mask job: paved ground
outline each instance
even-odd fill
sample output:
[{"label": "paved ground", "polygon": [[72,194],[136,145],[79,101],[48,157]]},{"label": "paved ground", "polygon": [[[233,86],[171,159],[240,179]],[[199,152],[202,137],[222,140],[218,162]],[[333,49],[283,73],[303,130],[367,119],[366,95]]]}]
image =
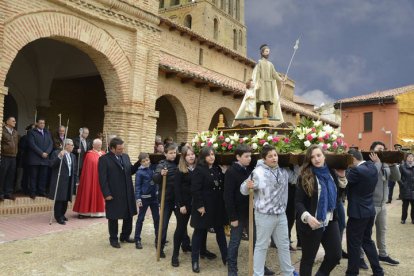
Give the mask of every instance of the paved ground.
[{"label": "paved ground", "polygon": [[[180,258],[181,264],[179,268],[171,268],[170,261],[172,249],[172,238],[175,222],[171,221],[168,234],[170,245],[166,247],[167,258],[156,262],[153,244],[153,226],[150,217],[145,221],[143,232],[143,250],[136,250],[133,244],[122,244],[122,249],[114,249],[108,245],[106,219],[90,219],[78,220],[73,212],[68,214],[69,220],[67,226],[62,226],[55,223],[49,225],[50,212],[25,216],[0,217],[0,275],[152,275],[192,275],[190,253],[181,253]],[[388,206],[389,231],[387,237],[388,250],[391,256],[401,260],[401,265],[394,267],[383,265],[387,275],[414,275],[414,224],[400,225],[401,201],[395,201]],[[226,268],[218,259],[213,261],[201,260],[201,275],[226,275]],[[239,263],[240,275],[247,275],[247,242],[243,242],[239,254]],[[271,248],[267,260],[268,266],[279,273],[276,249]],[[213,234],[209,234],[208,247],[211,251],[218,253],[218,248]],[[342,260],[340,264],[331,275],[344,275],[347,261]],[[298,270],[301,252],[297,251],[291,254],[293,262]],[[361,271],[361,275],[373,275],[368,271]],[[323,249],[318,255],[323,256]],[[320,259],[315,265],[319,265]]]}]

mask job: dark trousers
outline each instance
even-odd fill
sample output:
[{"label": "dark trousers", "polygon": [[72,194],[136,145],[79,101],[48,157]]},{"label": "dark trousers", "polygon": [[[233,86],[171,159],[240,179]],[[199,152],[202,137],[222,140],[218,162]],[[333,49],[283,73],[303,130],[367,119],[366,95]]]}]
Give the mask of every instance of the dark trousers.
[{"label": "dark trousers", "polygon": [[54,208],[54,216],[56,220],[56,221],[61,220],[63,220],[65,214],[67,210],[68,202],[69,201],[55,201]]},{"label": "dark trousers", "polygon": [[191,212],[191,207],[187,207],[187,213],[185,214],[180,213],[180,210],[178,206],[175,211],[175,214],[177,221],[176,229],[174,233],[174,243],[173,256],[178,257],[179,255],[179,250],[181,245],[185,245],[183,246],[189,245],[189,242],[184,243],[184,240],[188,237],[189,239],[187,232],[187,226],[190,218]]},{"label": "dark trousers", "polygon": [[408,208],[410,204],[411,206],[411,210],[410,214],[412,222],[414,222],[414,200],[409,200],[403,199],[402,202],[402,213],[401,220],[405,221],[407,219],[408,213]]},{"label": "dark trousers", "polygon": [[[118,220],[116,219],[108,219],[108,226],[110,238],[109,237],[110,242],[114,242],[118,241]],[[120,235],[121,238],[126,239],[129,237],[132,231],[132,223],[133,217],[128,217],[130,218],[124,218],[123,221],[122,227],[122,231]]]},{"label": "dark trousers", "polygon": [[308,231],[299,230],[299,234],[302,244],[302,257],[300,265],[300,275],[307,276],[312,275],[312,268],[319,247],[321,243],[325,251],[324,259],[316,275],[329,275],[332,270],[338,265],[341,258],[341,253],[342,253],[338,222],[336,221],[330,221],[328,225],[324,229],[320,228],[316,230]]},{"label": "dark trousers", "polygon": [[21,185],[22,190],[25,194],[29,194],[30,192],[30,166],[26,165],[24,165],[23,168],[23,173]]},{"label": "dark trousers", "polygon": [[[192,262],[198,262],[199,260],[200,252],[202,252],[203,248],[201,247],[205,247],[206,243],[207,235],[207,229],[205,229],[195,228],[193,233],[192,240],[191,245],[192,243]],[[226,260],[227,258],[227,244],[223,226],[216,226],[214,227],[216,238],[216,240],[220,250],[221,254],[222,260]]]},{"label": "dark trousers", "polygon": [[340,199],[337,203],[336,207],[338,214],[338,222],[340,237],[341,243],[342,241],[344,230],[346,227],[346,222],[345,211],[343,203]]},{"label": "dark trousers", "polygon": [[383,270],[379,263],[379,259],[377,250],[375,244],[371,238],[372,234],[372,228],[374,224],[375,216],[368,218],[359,219],[348,217],[346,237],[347,235],[348,266],[346,275],[358,275],[359,271],[360,258],[361,252],[361,245],[370,263],[370,265],[375,276],[380,275],[384,275]]},{"label": "dark trousers", "polygon": [[46,194],[46,189],[48,177],[48,166],[36,165],[33,165],[29,166],[30,170],[30,194],[35,195],[36,193],[41,194]]},{"label": "dark trousers", "polygon": [[238,253],[239,246],[241,241],[244,228],[248,228],[249,225],[248,218],[246,218],[238,220],[238,226],[236,227],[231,226],[230,237],[227,253],[227,258],[228,270],[229,274],[232,273],[237,273],[238,271],[237,265]]},{"label": "dark trousers", "polygon": [[291,241],[291,231],[294,225],[295,221],[295,195],[296,189],[295,185],[293,185],[289,183],[288,188],[288,198],[286,210],[286,215],[288,223],[289,238]]},{"label": "dark trousers", "polygon": [[388,201],[390,202],[392,201],[393,193],[395,185],[396,182],[394,181],[388,181],[388,186],[389,190]]},{"label": "dark trousers", "polygon": [[[167,234],[169,222],[171,216],[175,208],[175,204],[172,202],[165,202],[164,210],[164,214],[162,232],[161,248],[163,249],[165,245],[167,237]],[[185,236],[183,240],[183,245],[190,245],[190,239],[187,232],[187,229],[185,229]]]},{"label": "dark trousers", "polygon": [[1,156],[0,171],[0,196],[5,195],[10,195],[13,193],[16,170],[16,158],[14,157]]},{"label": "dark trousers", "polygon": [[135,233],[135,240],[137,241],[141,241],[141,233],[145,216],[146,213],[148,208],[150,208],[154,224],[155,236],[155,243],[157,240],[160,216],[159,215],[159,206],[157,198],[156,197],[154,198],[142,199],[142,207],[139,207],[139,212],[136,224]]}]

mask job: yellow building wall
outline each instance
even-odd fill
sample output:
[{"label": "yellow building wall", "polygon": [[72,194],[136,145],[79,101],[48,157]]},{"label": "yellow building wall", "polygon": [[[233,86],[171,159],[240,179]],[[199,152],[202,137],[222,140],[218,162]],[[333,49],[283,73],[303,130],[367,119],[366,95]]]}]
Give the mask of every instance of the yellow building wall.
[{"label": "yellow building wall", "polygon": [[410,146],[414,145],[414,90],[409,92],[396,96],[399,111],[398,116],[398,129],[397,142],[405,146]]}]

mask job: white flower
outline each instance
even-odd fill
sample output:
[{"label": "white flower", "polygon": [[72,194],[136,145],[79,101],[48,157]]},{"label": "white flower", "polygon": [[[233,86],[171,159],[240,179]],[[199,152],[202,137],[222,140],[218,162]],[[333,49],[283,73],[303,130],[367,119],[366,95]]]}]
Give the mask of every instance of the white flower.
[{"label": "white flower", "polygon": [[300,140],[304,140],[305,136],[304,134],[299,134],[298,137]]},{"label": "white flower", "polygon": [[312,138],[316,138],[317,136],[317,134],[315,133],[313,133],[311,134]]},{"label": "white flower", "polygon": [[255,136],[251,139],[252,142],[257,143],[258,142],[258,138],[259,137]]},{"label": "white flower", "polygon": [[248,140],[250,138],[248,137],[244,137],[243,140],[244,142]]},{"label": "white flower", "polygon": [[234,145],[235,141],[232,140],[230,143],[232,145]]},{"label": "white flower", "polygon": [[329,125],[324,125],[323,128],[324,131],[328,133],[331,133],[335,130]]},{"label": "white flower", "polygon": [[321,148],[324,146],[324,143],[322,142],[318,144]]},{"label": "white flower", "polygon": [[317,136],[321,138],[325,137],[326,133],[327,132],[322,131],[318,133],[320,134]]},{"label": "white flower", "polygon": [[225,142],[228,143],[230,142],[230,138],[226,137],[228,138],[225,138]]},{"label": "white flower", "polygon": [[308,148],[311,144],[311,142],[307,140],[307,141],[304,142],[305,147],[307,147]]},{"label": "white flower", "polygon": [[194,142],[192,142],[192,147],[194,147],[196,143]]},{"label": "white flower", "polygon": [[315,127],[317,127],[321,125],[322,123],[322,122],[318,120],[313,122]]},{"label": "white flower", "polygon": [[269,141],[271,141],[273,138],[270,134],[267,139]]},{"label": "white flower", "polygon": [[205,143],[201,143],[201,147],[204,147],[205,145]]},{"label": "white flower", "polygon": [[263,145],[263,146],[268,145],[270,144],[267,142],[266,141]]},{"label": "white flower", "polygon": [[252,149],[255,150],[259,147],[258,146],[257,143],[253,143],[252,145]]},{"label": "white flower", "polygon": [[337,138],[337,135],[333,134],[332,134],[331,138],[334,140],[338,139]]},{"label": "white flower", "polygon": [[266,134],[266,131],[260,130],[256,133],[258,134],[256,135],[258,139],[263,139]]},{"label": "white flower", "polygon": [[327,148],[327,149],[331,148],[331,144],[329,143],[326,144]]},{"label": "white flower", "polygon": [[215,150],[218,146],[218,144],[216,143],[215,144],[214,142],[213,147]]},{"label": "white flower", "polygon": [[234,134],[229,136],[230,139],[235,140],[239,140],[240,135],[238,133],[234,133]]},{"label": "white flower", "polygon": [[344,134],[343,133],[339,133],[339,135],[338,136],[342,138],[344,137]]}]

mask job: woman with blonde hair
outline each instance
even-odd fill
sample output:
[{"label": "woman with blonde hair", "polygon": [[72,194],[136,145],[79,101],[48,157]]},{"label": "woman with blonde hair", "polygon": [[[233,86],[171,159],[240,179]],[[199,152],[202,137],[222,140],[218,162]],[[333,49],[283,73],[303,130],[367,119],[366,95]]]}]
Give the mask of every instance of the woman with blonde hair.
[{"label": "woman with blonde hair", "polygon": [[295,200],[295,205],[297,213],[297,226],[300,239],[302,243],[302,257],[300,265],[300,275],[305,276],[312,275],[312,266],[321,243],[325,250],[325,257],[316,275],[329,275],[332,270],[338,265],[341,258],[342,248],[337,218],[338,216],[336,206],[338,198],[337,194],[338,188],[345,188],[347,184],[344,170],[333,170],[328,168],[325,162],[325,155],[321,148],[317,145],[312,145],[307,150],[298,183]]}]

